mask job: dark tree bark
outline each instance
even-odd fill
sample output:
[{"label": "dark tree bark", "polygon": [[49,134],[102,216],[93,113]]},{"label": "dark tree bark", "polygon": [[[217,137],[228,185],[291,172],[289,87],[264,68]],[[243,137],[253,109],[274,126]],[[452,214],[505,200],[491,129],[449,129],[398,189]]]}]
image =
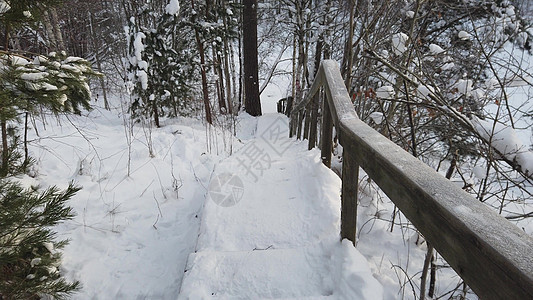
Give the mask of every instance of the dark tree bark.
[{"label": "dark tree bark", "polygon": [[259,95],[258,72],[257,43],[257,0],[243,0],[243,45],[244,67],[244,73],[245,77],[244,81],[245,91],[245,111],[253,116],[258,116],[262,114],[261,109],[261,105]]},{"label": "dark tree bark", "polygon": [[8,149],[7,134],[7,124],[6,120],[2,118],[0,121],[1,132],[2,140],[2,164],[0,170],[0,177],[3,177],[7,175],[8,171],[8,153],[9,147]]},{"label": "dark tree bark", "polygon": [[154,121],[155,126],[158,128],[160,128],[159,114],[157,105],[156,101],[153,101],[152,99],[152,110]]},{"label": "dark tree bark", "polygon": [[[5,118],[0,116],[0,123],[2,142],[2,149],[1,153],[2,159],[2,163],[0,167],[0,177],[5,177],[8,173],[8,162],[9,156],[8,152],[9,148],[8,149],[7,132],[7,122]],[[10,25],[6,23],[5,32],[5,38],[4,51],[8,51],[9,47]],[[0,114],[2,113],[3,107],[0,107]]]},{"label": "dark tree bark", "polygon": [[[88,17],[89,15],[89,22],[91,38],[97,68],[98,72],[102,73],[102,67],[100,55],[100,51],[98,50],[97,43],[97,36],[95,32],[93,27],[94,19],[93,12],[89,12]],[[104,107],[106,110],[110,110],[109,102],[108,101],[106,87],[103,75],[102,77],[99,78],[99,82],[102,90],[104,103]]]},{"label": "dark tree bark", "polygon": [[205,110],[206,116],[206,121],[210,124],[212,124],[212,120],[211,113],[209,96],[206,71],[205,64],[206,66],[204,48],[202,41],[201,43],[200,35],[196,29],[195,35],[198,48],[200,56],[201,64],[202,91]]}]

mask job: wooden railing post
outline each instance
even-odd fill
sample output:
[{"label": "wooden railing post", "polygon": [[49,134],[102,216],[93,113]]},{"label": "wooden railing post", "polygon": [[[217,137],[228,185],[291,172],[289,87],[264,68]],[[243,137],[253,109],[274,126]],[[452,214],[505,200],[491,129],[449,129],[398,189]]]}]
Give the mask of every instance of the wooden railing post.
[{"label": "wooden railing post", "polygon": [[316,95],[322,87],[326,96],[323,100],[322,118],[318,118],[318,110],[312,110],[309,137],[309,149],[314,146],[316,138],[316,122],[321,122],[320,148],[322,161],[327,167],[331,167],[333,125],[343,148],[341,222],[341,238],[347,238],[355,244],[356,234],[358,174],[360,166],[396,205],[472,289],[481,299],[533,299],[533,257],[528,254],[533,253],[533,238],[523,231],[473,198],[458,187],[415,158],[360,120],[356,114],[340,73],[338,64],[330,59],[322,62],[318,73],[306,98],[297,104],[291,116],[291,136],[297,133],[301,136],[303,114],[311,102],[317,102],[320,98]]},{"label": "wooden railing post", "polygon": [[357,210],[358,180],[359,170],[359,166],[351,153],[349,148],[344,148],[343,151],[342,178],[341,210],[341,240],[345,238],[351,241],[355,247],[356,241],[356,232]]},{"label": "wooden railing post", "polygon": [[316,144],[317,137],[318,121],[318,109],[320,93],[316,93],[313,97],[311,104],[311,115],[310,119],[311,119],[309,138],[308,150],[310,150],[314,148]]},{"label": "wooden railing post", "polygon": [[310,117],[311,115],[310,104],[306,107],[305,111],[304,124],[303,139],[309,139],[309,132],[311,121]]},{"label": "wooden railing post", "polygon": [[289,137],[293,137],[294,135],[294,125],[295,121],[293,116],[291,115],[289,115]]},{"label": "wooden railing post", "polygon": [[297,139],[301,139],[302,137],[302,125],[304,116],[304,112],[303,111],[299,111],[297,117],[298,115],[297,134]]},{"label": "wooden railing post", "polygon": [[323,104],[322,128],[321,139],[321,154],[322,162],[329,168],[331,167],[332,145],[332,141],[333,121],[329,105],[327,99],[324,99]]}]

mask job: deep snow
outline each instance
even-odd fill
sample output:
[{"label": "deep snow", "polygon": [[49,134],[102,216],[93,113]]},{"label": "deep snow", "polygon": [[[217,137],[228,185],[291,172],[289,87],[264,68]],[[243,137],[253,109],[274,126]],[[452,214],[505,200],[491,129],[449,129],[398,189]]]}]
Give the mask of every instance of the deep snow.
[{"label": "deep snow", "polygon": [[[339,240],[340,198],[340,179],[322,164],[318,149],[307,151],[306,143],[288,139],[288,121],[285,116],[277,114],[267,114],[259,118],[241,117],[239,137],[245,143],[239,150],[216,165],[211,179],[217,183],[210,187],[202,216],[201,228],[196,251],[190,257],[179,299],[201,299],[213,297],[225,299],[317,298],[340,299],[383,299],[381,285],[375,280],[365,259],[347,240],[342,245]],[[223,191],[218,185],[221,176],[228,178],[227,182],[233,189]],[[228,195],[236,201],[218,201],[220,193]]]},{"label": "deep snow", "polygon": [[[123,119],[116,110],[109,112],[97,108],[86,116],[61,117],[57,119],[49,117],[46,126],[37,119],[37,127],[40,134],[31,145],[31,155],[37,159],[38,181],[41,186],[56,185],[63,187],[71,180],[84,188],[69,202],[77,214],[76,218],[57,227],[60,238],[72,240],[64,250],[62,269],[67,278],[80,280],[83,285],[82,291],[75,295],[73,299],[175,299],[179,289],[182,276],[188,254],[194,250],[199,223],[198,215],[204,200],[205,186],[209,176],[209,164],[203,163],[198,166],[200,160],[211,155],[205,153],[206,136],[201,124],[185,119],[178,124],[166,123],[162,129],[151,131],[136,125],[131,140],[131,155],[128,154],[128,146]],[[36,183],[33,179],[25,177],[27,184]],[[153,147],[153,158],[149,154],[149,144]],[[128,177],[128,163],[130,159],[131,171]]]},{"label": "deep snow", "polygon": [[[338,299],[381,299],[382,287],[373,277],[365,258],[349,243],[341,244],[339,240],[340,179],[320,163],[319,150],[307,151],[305,143],[287,138],[287,118],[274,113],[257,119],[244,115],[237,120],[238,133],[236,138],[221,129],[208,129],[199,121],[191,119],[166,120],[160,129],[143,127],[140,123],[131,126],[119,108],[109,112],[97,107],[83,116],[62,116],[36,120],[32,133],[31,154],[37,161],[35,168],[38,173],[36,179],[26,176],[20,180],[26,184],[55,185],[65,187],[70,180],[84,188],[69,202],[78,216],[56,227],[60,239],[70,239],[70,244],[64,249],[62,271],[68,279],[80,280],[84,287],[73,299],[177,299],[189,254],[191,273],[200,270],[195,284],[201,284],[203,276],[213,276],[203,288],[184,289],[181,299],[200,299],[193,293],[206,293],[216,286],[219,290],[227,287],[227,295],[236,298],[317,296]],[[230,207],[221,206],[208,190],[212,188],[212,180],[221,172],[237,172],[242,179],[244,191],[240,200]],[[238,160],[247,158],[247,147],[254,144],[271,156],[270,166],[255,176],[240,166]],[[211,268],[233,272],[239,269],[241,281],[218,275]]]}]

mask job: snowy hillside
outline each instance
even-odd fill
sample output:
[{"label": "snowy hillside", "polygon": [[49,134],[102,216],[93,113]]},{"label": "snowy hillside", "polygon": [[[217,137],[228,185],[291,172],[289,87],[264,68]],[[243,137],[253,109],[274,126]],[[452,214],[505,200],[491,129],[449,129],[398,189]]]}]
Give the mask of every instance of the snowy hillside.
[{"label": "snowy hillside", "polygon": [[[237,140],[214,129],[208,137],[218,139],[217,144],[206,141],[206,130],[200,122],[191,119],[167,120],[162,129],[149,129],[134,124],[132,137],[119,110],[108,111],[98,108],[84,116],[48,118],[46,125],[37,120],[39,136],[35,136],[30,150],[37,161],[38,179],[26,177],[21,180],[27,184],[54,185],[63,186],[70,180],[83,187],[70,203],[77,213],[76,218],[57,227],[60,238],[70,239],[70,244],[65,248],[62,269],[68,279],[82,281],[83,288],[74,299],[177,299],[188,256],[198,250],[202,251],[190,258],[194,272],[186,273],[195,288],[185,287],[181,297],[185,299],[201,299],[211,291],[226,287],[226,295],[255,297],[329,295],[336,299],[360,298],[373,299],[382,293],[381,285],[375,280],[363,256],[348,243],[342,246],[338,240],[340,207],[339,195],[340,179],[320,163],[318,150],[307,152],[305,144],[288,138],[286,117],[274,114],[257,119],[244,115],[239,118]],[[220,202],[213,187],[221,175],[230,172],[240,175],[243,193],[232,193],[237,200],[227,204]],[[244,159],[250,145],[256,145],[273,159],[264,172],[253,174],[239,167],[238,160]],[[227,288],[231,282],[200,280],[206,276],[217,276],[212,268],[226,268],[243,273],[238,277],[246,284],[236,288]],[[265,140],[267,129],[280,134],[284,148],[271,148],[274,142]],[[214,251],[241,251],[226,255],[221,252],[214,265],[201,256]],[[220,155],[211,154],[206,151],[206,144],[214,145]],[[234,155],[229,157],[223,148],[232,142]],[[272,270],[255,278],[259,266]],[[197,287],[203,282],[209,282],[211,287]],[[295,287],[290,287],[289,282],[299,282]]]},{"label": "snowy hillside", "polygon": [[57,227],[60,237],[72,240],[64,251],[63,266],[67,278],[80,280],[83,285],[82,291],[75,295],[74,299],[174,299],[178,292],[187,257],[194,249],[199,225],[199,216],[205,197],[205,190],[215,158],[206,153],[206,136],[201,124],[195,121],[184,119],[178,124],[167,123],[161,130],[153,130],[135,125],[131,136],[118,110],[108,111],[97,108],[86,116],[72,117],[48,118],[46,126],[37,119],[39,137],[35,136],[30,151],[37,161],[38,176],[36,181],[28,177],[23,180],[29,184],[38,183],[42,186],[55,185],[63,187],[71,180],[83,188],[69,204],[77,214],[76,218]]}]

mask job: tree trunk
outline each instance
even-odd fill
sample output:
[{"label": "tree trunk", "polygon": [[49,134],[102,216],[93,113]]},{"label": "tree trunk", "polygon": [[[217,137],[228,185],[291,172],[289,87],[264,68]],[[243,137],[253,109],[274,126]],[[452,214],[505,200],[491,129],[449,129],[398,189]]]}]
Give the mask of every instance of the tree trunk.
[{"label": "tree trunk", "polygon": [[[96,35],[94,31],[93,25],[94,21],[93,14],[92,12],[89,12],[89,16],[90,28],[92,44],[96,62],[98,72],[102,73],[102,70],[101,61],[98,48],[96,42]],[[104,103],[104,107],[106,110],[110,110],[109,104],[108,102],[107,95],[104,78],[100,76],[99,81],[102,91]]]},{"label": "tree trunk", "polygon": [[210,103],[209,96],[206,71],[205,66],[205,57],[204,48],[203,44],[200,39],[199,33],[197,31],[195,32],[196,40],[200,56],[201,68],[202,89],[204,106],[206,115],[206,121],[210,124],[212,124],[212,119],[210,107]]},{"label": "tree trunk", "polygon": [[220,113],[224,114],[227,113],[227,109],[226,105],[225,94],[224,81],[223,77],[221,64],[222,64],[221,58],[214,46],[213,51],[214,69],[217,76],[217,88],[219,104],[219,109]]},{"label": "tree trunk", "polygon": [[4,177],[7,175],[8,171],[8,154],[9,148],[8,150],[7,133],[7,124],[6,120],[2,118],[0,121],[1,132],[2,138],[2,164],[0,170],[0,177]]},{"label": "tree trunk", "polygon": [[[7,137],[7,122],[5,118],[1,116],[2,111],[4,107],[0,107],[0,123],[2,143],[2,163],[0,167],[0,177],[6,176],[8,172],[8,156],[9,158],[8,150],[9,152]],[[6,24],[5,31],[5,39],[4,50],[7,52],[9,48],[10,26]]]},{"label": "tree trunk", "polygon": [[160,126],[159,116],[158,113],[158,109],[156,101],[152,100],[152,111],[155,125],[158,129]]},{"label": "tree trunk", "polygon": [[[238,34],[239,34],[238,41],[238,55],[239,61],[238,92],[238,109],[236,110],[240,111],[242,108],[244,98],[243,87],[243,80],[244,72],[243,68],[244,62],[243,64],[242,41],[242,25],[240,29],[239,27]],[[239,14],[240,17],[239,24],[243,24],[242,23],[242,14]],[[242,5],[242,0],[238,3]]]},{"label": "tree trunk", "polygon": [[344,74],[342,74],[345,79],[345,85],[349,93],[351,90],[352,71],[353,61],[353,53],[354,55],[353,46],[353,42],[354,30],[355,24],[354,19],[356,7],[355,1],[351,0],[349,4],[350,8],[350,13],[349,30],[347,38],[345,45],[345,50],[343,62],[343,66],[342,70]]},{"label": "tree trunk", "polygon": [[51,20],[50,15],[47,10],[43,10],[43,16],[42,21],[46,32],[48,37],[48,46],[50,51],[56,51],[58,47],[53,27],[51,23]]},{"label": "tree trunk", "polygon": [[[231,86],[230,67],[228,58],[230,55],[230,50],[228,44],[228,36],[224,37],[224,46],[223,44],[224,50],[224,56],[223,60],[224,66],[223,71],[224,69],[224,75],[226,83],[225,82],[226,88],[226,95],[228,114],[232,114],[233,109],[232,105],[233,105],[232,101]],[[227,21],[225,17],[224,20],[224,26],[227,30]]]},{"label": "tree trunk", "polygon": [[261,105],[259,95],[258,72],[257,43],[257,0],[244,0],[243,3],[244,7],[243,12],[243,41],[244,63],[244,73],[245,77],[244,81],[245,89],[245,111],[253,116],[258,116],[262,114],[261,109]]},{"label": "tree trunk", "polygon": [[59,23],[56,9],[53,7],[51,7],[47,9],[49,9],[51,18],[53,32],[54,32],[55,37],[57,44],[57,50],[66,50],[65,47],[63,40],[62,34],[59,25]]},{"label": "tree trunk", "polygon": [[[210,105],[208,90],[207,78],[205,64],[205,53],[204,46],[201,40],[200,35],[197,29],[195,29],[195,36],[198,49],[200,57],[201,69],[202,89],[204,106],[206,115],[206,121],[210,124],[212,124],[212,119]],[[194,9],[194,1],[191,1],[192,8]]]},{"label": "tree trunk", "polygon": [[29,155],[28,142],[29,116],[29,112],[26,112],[25,115],[24,135],[24,142],[23,140],[24,146],[24,163],[23,161],[24,168],[27,168],[29,164]]}]

